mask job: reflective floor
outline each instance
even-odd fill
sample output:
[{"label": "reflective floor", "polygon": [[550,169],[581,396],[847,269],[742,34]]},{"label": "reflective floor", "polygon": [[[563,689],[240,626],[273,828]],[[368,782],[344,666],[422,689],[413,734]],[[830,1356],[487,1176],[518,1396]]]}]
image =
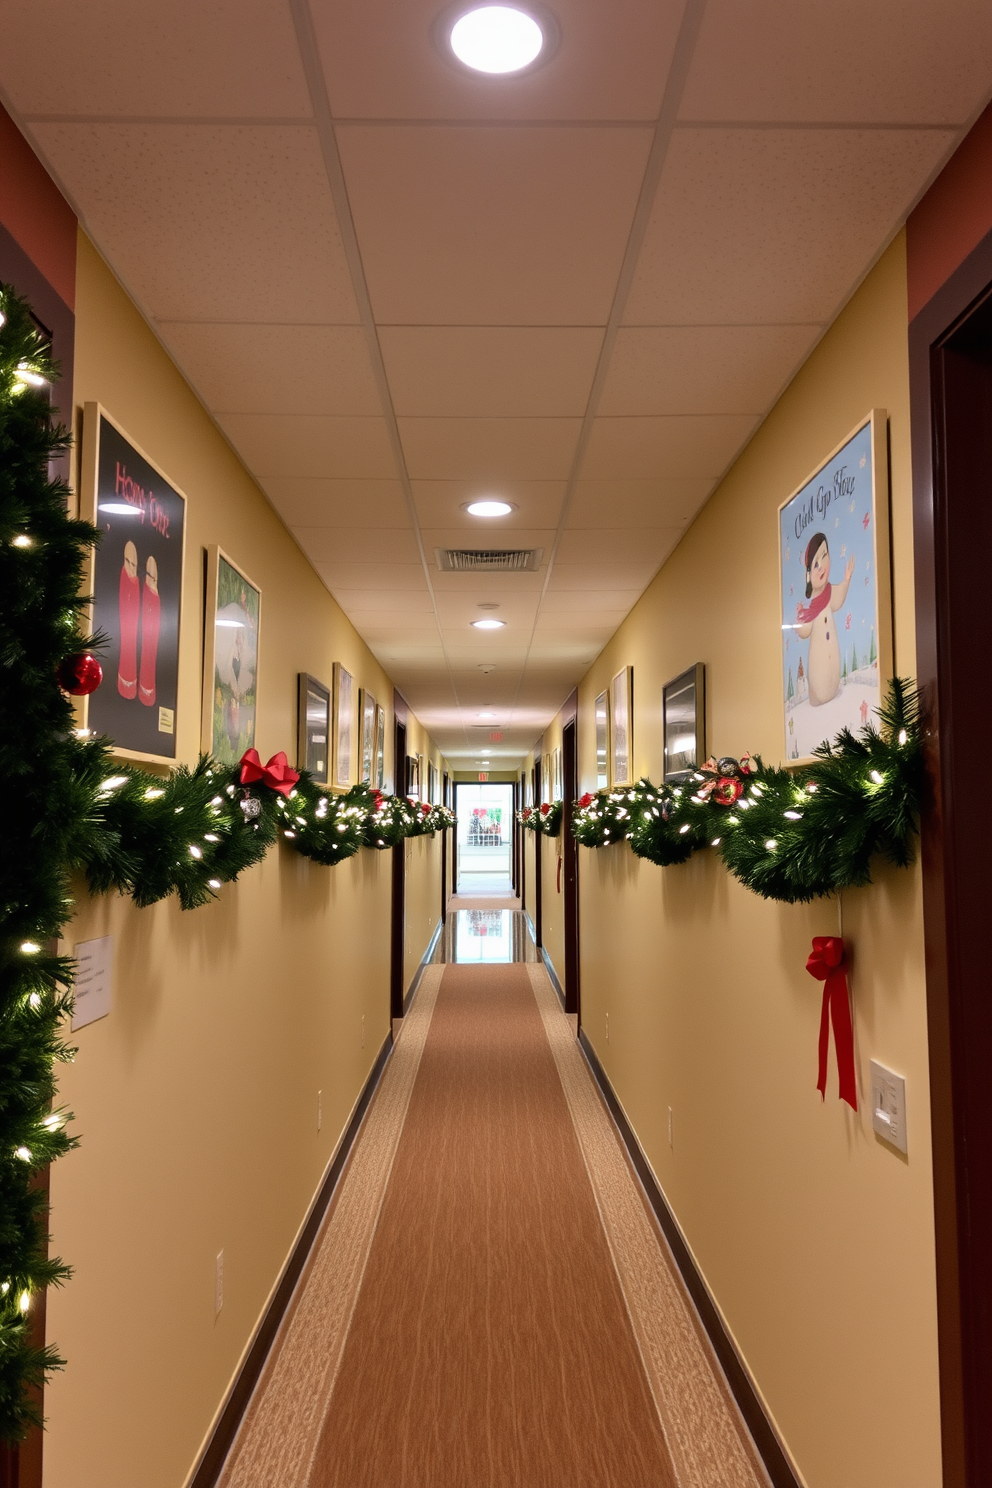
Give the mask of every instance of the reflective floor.
[{"label": "reflective floor", "polygon": [[451,964],[537,962],[538,954],[522,911],[514,910],[491,909],[460,909],[449,912],[445,927],[432,957],[433,962]]}]

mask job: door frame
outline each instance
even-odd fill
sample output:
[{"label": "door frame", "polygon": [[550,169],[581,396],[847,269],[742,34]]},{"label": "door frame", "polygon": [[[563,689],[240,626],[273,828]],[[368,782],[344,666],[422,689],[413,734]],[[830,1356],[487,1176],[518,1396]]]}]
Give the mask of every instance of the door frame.
[{"label": "door frame", "polygon": [[[405,927],[405,886],[406,842],[401,840],[391,848],[391,943],[390,966],[390,1015],[393,1020],[404,1016]],[[393,768],[394,794],[405,795],[408,789],[407,770],[407,732],[408,714],[406,702],[399,693],[394,691],[394,755]]]},{"label": "door frame", "polygon": [[[985,1068],[992,1051],[992,1008],[981,990],[987,984],[981,924],[969,923],[957,904],[976,869],[982,872],[968,810],[956,813],[954,799],[967,800],[968,751],[982,742],[974,737],[974,708],[962,683],[981,640],[973,623],[976,599],[967,542],[962,535],[969,484],[957,461],[975,459],[979,438],[962,437],[960,408],[953,387],[967,388],[967,371],[952,341],[992,297],[992,232],[985,237],[912,320],[909,327],[917,658],[917,677],[925,707],[924,734],[928,791],[920,820],[932,1125],[939,1366],[944,1488],[975,1488],[992,1480],[992,1306],[992,1114],[987,1110]],[[986,462],[992,450],[992,434],[984,433]],[[974,373],[976,389],[984,374]]]},{"label": "door frame", "polygon": [[578,846],[571,829],[575,801],[578,795],[577,695],[566,706],[572,705],[572,716],[563,723],[562,738],[562,775],[563,803],[561,827],[562,851],[565,1013],[575,1015],[581,1024],[580,936],[579,919],[579,859]]}]

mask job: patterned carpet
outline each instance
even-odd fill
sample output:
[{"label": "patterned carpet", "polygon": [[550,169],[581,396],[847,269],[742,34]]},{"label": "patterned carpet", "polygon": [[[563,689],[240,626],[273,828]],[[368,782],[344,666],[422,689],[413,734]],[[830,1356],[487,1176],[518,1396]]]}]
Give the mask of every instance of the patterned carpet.
[{"label": "patterned carpet", "polygon": [[758,1488],[767,1483],[543,968],[513,964],[429,966],[372,1105],[311,1260],[221,1478],[222,1488]]}]

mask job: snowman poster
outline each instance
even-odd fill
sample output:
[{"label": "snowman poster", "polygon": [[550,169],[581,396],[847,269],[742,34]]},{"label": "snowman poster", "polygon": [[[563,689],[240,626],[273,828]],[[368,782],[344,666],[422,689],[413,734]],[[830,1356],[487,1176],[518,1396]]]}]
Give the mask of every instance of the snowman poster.
[{"label": "snowman poster", "polygon": [[781,601],[782,686],[785,758],[789,764],[807,763],[818,746],[833,739],[845,727],[855,732],[875,718],[891,669],[887,443],[885,412],[876,409],[779,509]]}]

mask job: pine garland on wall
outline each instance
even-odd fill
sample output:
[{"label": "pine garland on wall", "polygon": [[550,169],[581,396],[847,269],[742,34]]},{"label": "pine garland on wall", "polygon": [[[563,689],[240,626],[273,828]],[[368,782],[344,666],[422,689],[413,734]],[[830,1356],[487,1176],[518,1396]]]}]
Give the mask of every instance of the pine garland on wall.
[{"label": "pine garland on wall", "polygon": [[795,904],[870,882],[872,858],[881,857],[900,867],[912,861],[924,776],[918,693],[905,680],[893,679],[877,725],[869,724],[856,735],[845,729],[833,744],[818,749],[815,763],[797,770],[773,769],[752,758],[709,760],[685,784],[655,786],[645,778],[633,786],[587,794],[577,803],[572,819],[573,836],[585,847],[601,847],[625,840],[636,854],[664,867],[684,862],[698,849],[714,848],[728,869],[750,890],[769,899]]},{"label": "pine garland on wall", "polygon": [[81,588],[87,551],[100,537],[95,528],[67,517],[68,487],[48,478],[49,461],[71,444],[67,430],[52,424],[47,387],[57,376],[24,300],[0,284],[0,764],[7,789],[4,854],[0,855],[0,1440],[16,1443],[39,1418],[28,1391],[64,1363],[53,1346],[34,1348],[29,1338],[32,1300],[45,1286],[68,1279],[69,1267],[47,1256],[45,1196],[34,1180],[55,1159],[76,1145],[65,1129],[72,1113],[53,1108],[56,1063],[73,1056],[62,1035],[72,1008],[73,962],[50,951],[73,915],[69,875],[82,870],[91,893],[117,890],[144,907],[176,893],[184,910],[203,905],[280,842],[318,863],[331,866],[367,847],[377,849],[454,826],[452,812],[358,785],[341,797],[320,789],[306,772],[294,772],[281,754],[263,766],[253,750],[233,769],[205,757],[162,778],[114,759],[108,741],[77,738],[69,692],[90,691],[100,680],[99,641],[83,631]]}]

